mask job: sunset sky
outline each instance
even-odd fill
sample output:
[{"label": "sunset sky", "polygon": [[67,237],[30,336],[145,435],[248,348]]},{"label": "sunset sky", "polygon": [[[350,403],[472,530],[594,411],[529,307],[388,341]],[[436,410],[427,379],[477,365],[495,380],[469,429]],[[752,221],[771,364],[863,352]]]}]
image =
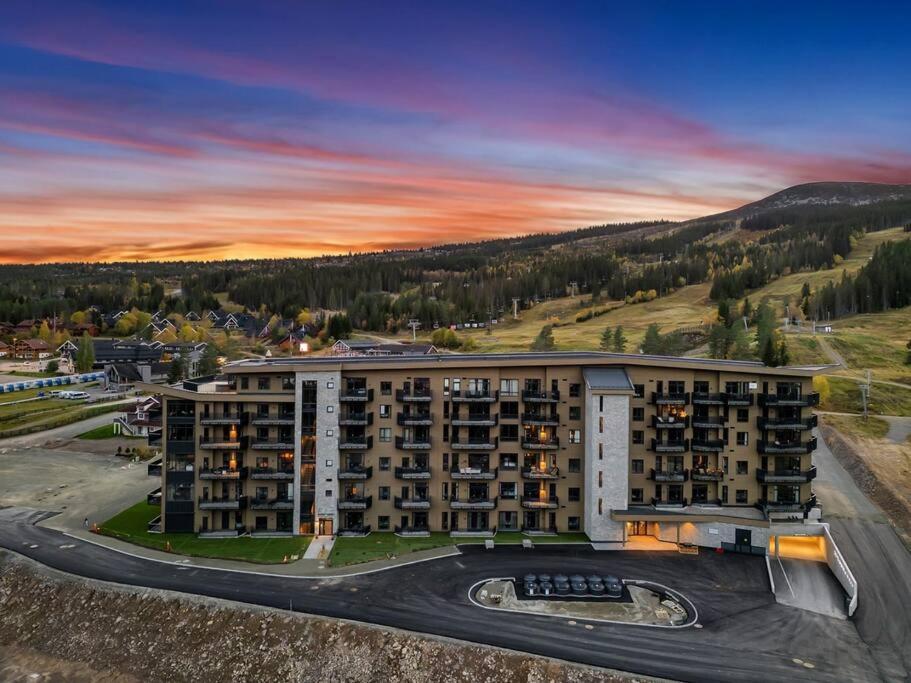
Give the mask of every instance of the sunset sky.
[{"label": "sunset sky", "polygon": [[0,262],[298,256],[426,245],[639,219],[695,217],[735,207],[792,184],[818,180],[911,181],[911,47],[908,4],[768,3],[348,2],[308,2],[4,0],[0,5]]}]

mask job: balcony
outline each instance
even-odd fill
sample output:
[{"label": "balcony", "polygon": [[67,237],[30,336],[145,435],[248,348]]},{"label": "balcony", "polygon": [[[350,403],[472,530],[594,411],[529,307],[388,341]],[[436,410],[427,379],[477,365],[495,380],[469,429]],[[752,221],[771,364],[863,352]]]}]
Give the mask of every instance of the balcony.
[{"label": "balcony", "polygon": [[497,504],[497,497],[490,498],[486,497],[484,498],[451,499],[449,503],[452,510],[491,510],[496,508]]},{"label": "balcony", "polygon": [[701,416],[695,415],[691,417],[691,424],[694,428],[709,429],[716,429],[723,428],[727,422],[723,416]]},{"label": "balcony", "polygon": [[162,472],[162,461],[160,458],[152,462],[147,465],[147,476],[160,477]]},{"label": "balcony", "polygon": [[816,478],[817,471],[815,465],[808,470],[803,471],[799,470],[780,470],[770,471],[762,469],[756,469],[757,480],[761,483],[768,484],[803,484],[808,483]]},{"label": "balcony", "polygon": [[690,393],[664,392],[652,392],[651,397],[651,403],[655,405],[687,405],[690,401]]},{"label": "balcony", "polygon": [[433,423],[433,415],[429,413],[408,414],[400,412],[397,415],[397,424],[401,426],[431,426]]},{"label": "balcony", "polygon": [[817,440],[815,437],[806,442],[795,441],[793,442],[779,442],[760,440],[757,443],[757,449],[760,454],[799,454],[812,453],[817,447]]},{"label": "balcony", "polygon": [[560,444],[559,438],[555,437],[548,439],[536,439],[538,438],[529,439],[523,438],[521,443],[523,449],[530,450],[555,450],[559,448]]},{"label": "balcony", "polygon": [[721,439],[697,439],[693,438],[690,443],[691,449],[694,452],[723,452],[725,444]]},{"label": "balcony", "polygon": [[241,424],[242,416],[238,413],[218,415],[204,413],[200,418],[200,424],[206,426],[229,425],[227,426]]},{"label": "balcony", "polygon": [[651,439],[651,450],[655,452],[664,453],[682,453],[689,450],[689,440],[686,439],[678,441],[661,441],[657,439]]},{"label": "balcony", "polygon": [[690,471],[690,478],[692,481],[709,482],[715,482],[722,481],[725,475],[723,471],[719,469],[697,469],[695,468]]},{"label": "balcony", "polygon": [[431,478],[431,472],[429,467],[396,467],[394,472],[395,478],[405,480],[426,480]]},{"label": "balcony", "polygon": [[657,508],[683,508],[687,507],[688,502],[686,498],[671,500],[655,498],[651,498],[651,504]]},{"label": "balcony", "polygon": [[257,426],[295,426],[295,419],[294,415],[281,415],[271,416],[267,414],[262,415],[258,414],[253,414],[250,418],[250,424]]},{"label": "balcony", "polygon": [[805,514],[816,505],[817,501],[816,496],[812,495],[806,502],[792,501],[770,501],[762,499],[757,502],[756,506],[765,513],[801,513]]},{"label": "balcony", "polygon": [[430,536],[430,529],[426,526],[394,526],[394,533],[399,536],[408,537],[426,537]]},{"label": "balcony", "polygon": [[339,414],[338,426],[368,426],[373,424],[373,412],[349,412],[346,414]]},{"label": "balcony", "polygon": [[559,468],[555,467],[540,469],[542,468],[535,468],[527,467],[522,469],[521,473],[522,479],[535,480],[544,480],[559,479]]},{"label": "balcony", "polygon": [[790,393],[778,395],[779,394],[759,394],[759,405],[771,407],[785,406],[790,407],[813,407],[819,405],[819,395],[816,391],[805,394]]},{"label": "balcony", "polygon": [[246,507],[246,497],[242,496],[238,498],[198,498],[198,508],[201,510],[239,510]]},{"label": "balcony", "polygon": [[754,395],[748,392],[744,393],[740,392],[727,392],[722,394],[726,405],[731,406],[737,406],[741,407],[748,406],[752,406],[754,401]]},{"label": "balcony", "polygon": [[524,390],[522,393],[522,400],[527,403],[557,403],[560,399],[560,391],[536,391]]},{"label": "balcony", "polygon": [[650,479],[657,482],[668,483],[682,483],[688,480],[689,476],[689,470],[681,470],[665,471],[657,470],[653,468],[650,472]]},{"label": "balcony", "polygon": [[372,448],[373,444],[373,436],[368,436],[366,437],[348,438],[340,440],[338,447],[339,450],[368,450]]},{"label": "balcony", "polygon": [[251,449],[256,450],[270,450],[293,451],[295,447],[294,441],[289,440],[264,440],[260,441],[256,440],[251,443]]},{"label": "balcony", "polygon": [[499,422],[499,417],[497,414],[491,415],[470,415],[462,417],[453,416],[450,423],[454,426],[472,426],[495,427]]},{"label": "balcony", "polygon": [[201,440],[198,447],[203,450],[234,450],[243,448],[240,440],[217,440],[203,441]]},{"label": "balcony", "polygon": [[294,506],[294,502],[293,498],[283,497],[275,498],[254,498],[250,499],[249,507],[253,510],[293,510]]},{"label": "balcony", "polygon": [[426,510],[430,509],[431,503],[429,496],[420,498],[404,498],[396,496],[394,499],[394,506],[396,509],[407,510]]},{"label": "balcony", "polygon": [[724,405],[725,401],[723,393],[694,392],[692,395],[692,403],[695,405]]},{"label": "balcony", "polygon": [[369,509],[372,505],[372,496],[351,496],[338,499],[337,506],[339,510],[364,510]]},{"label": "balcony", "polygon": [[559,416],[555,414],[549,415],[538,413],[531,413],[527,412],[521,414],[521,421],[523,425],[546,426],[560,426]]},{"label": "balcony", "polygon": [[496,479],[498,475],[498,468],[494,467],[493,469],[485,468],[479,468],[465,467],[463,468],[454,468],[450,470],[450,477],[454,480],[479,481]]},{"label": "balcony", "polygon": [[396,402],[422,402],[426,403],[432,401],[432,393],[429,389],[423,390],[418,390],[414,389],[410,393],[406,393],[403,389],[398,389],[395,393]]},{"label": "balcony", "polygon": [[373,467],[371,466],[364,467],[350,466],[351,467],[339,468],[337,472],[337,478],[342,481],[347,480],[366,480],[371,478],[373,473]]},{"label": "balcony", "polygon": [[477,528],[458,529],[456,528],[452,529],[449,534],[451,538],[495,538],[497,531],[497,527],[479,527]]},{"label": "balcony", "polygon": [[494,450],[498,448],[498,437],[494,437],[493,439],[476,440],[454,441],[449,444],[452,450]]},{"label": "balcony", "polygon": [[807,418],[781,418],[773,419],[762,417],[757,417],[757,427],[761,430],[778,430],[801,431],[810,430],[818,426],[818,418],[815,414]]},{"label": "balcony", "polygon": [[246,468],[236,468],[232,469],[227,467],[216,468],[200,469],[198,473],[198,478],[202,480],[238,480],[246,477],[247,473]]},{"label": "balcony", "polygon": [[493,403],[499,400],[499,390],[469,390],[453,391],[451,395],[451,399],[453,403],[465,402],[488,403]]},{"label": "balcony", "polygon": [[521,499],[521,507],[527,509],[555,509],[559,508],[559,501],[558,497],[543,497],[545,498],[522,496]]},{"label": "balcony", "polygon": [[430,437],[420,438],[413,437],[407,441],[404,437],[398,436],[395,439],[395,447],[399,450],[431,450],[431,441]]},{"label": "balcony", "polygon": [[356,526],[340,527],[337,532],[338,536],[358,537],[370,535],[372,527],[369,525]]},{"label": "balcony", "polygon": [[161,487],[159,487],[147,494],[147,504],[154,506],[161,506],[162,491]]},{"label": "balcony", "polygon": [[682,418],[667,417],[663,418],[654,414],[652,417],[652,426],[654,429],[669,430],[679,430],[686,429],[690,424],[690,417],[686,416]]},{"label": "balcony", "polygon": [[293,480],[295,475],[294,468],[283,468],[279,469],[266,467],[267,468],[252,468],[249,472],[249,478],[256,480]]},{"label": "balcony", "polygon": [[364,403],[373,401],[373,389],[361,388],[349,388],[339,393],[339,401],[343,403],[355,403],[359,402]]}]

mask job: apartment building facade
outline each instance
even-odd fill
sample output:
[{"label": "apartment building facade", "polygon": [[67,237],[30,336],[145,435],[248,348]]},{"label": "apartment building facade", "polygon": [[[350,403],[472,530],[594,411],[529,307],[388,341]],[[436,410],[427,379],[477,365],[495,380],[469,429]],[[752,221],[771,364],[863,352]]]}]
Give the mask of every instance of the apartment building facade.
[{"label": "apartment building facade", "polygon": [[534,534],[584,532],[594,542],[619,543],[636,534],[712,546],[761,547],[774,523],[799,523],[814,516],[812,452],[815,448],[812,377],[819,368],[768,368],[759,363],[580,352],[373,358],[318,358],[245,361],[226,366],[223,376],[154,389],[162,394],[162,529],[216,536],[368,533],[492,535],[501,530]]}]

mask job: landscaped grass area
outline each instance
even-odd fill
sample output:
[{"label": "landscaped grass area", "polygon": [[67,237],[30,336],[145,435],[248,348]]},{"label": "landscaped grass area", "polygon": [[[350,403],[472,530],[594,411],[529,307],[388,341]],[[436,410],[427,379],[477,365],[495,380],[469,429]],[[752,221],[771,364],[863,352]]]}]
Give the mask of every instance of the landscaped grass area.
[{"label": "landscaped grass area", "polygon": [[853,436],[860,436],[879,439],[885,437],[889,429],[889,424],[886,420],[874,416],[870,416],[865,420],[860,416],[830,415],[821,416],[826,424],[830,425],[842,433]]},{"label": "landscaped grass area", "polygon": [[147,531],[148,523],[160,514],[160,508],[142,501],[118,514],[100,526],[100,533],[128,542],[166,552],[170,542],[170,552],[183,555],[270,564],[281,563],[286,556],[303,555],[312,538],[307,536],[272,538],[255,538],[247,536],[221,539],[202,539],[191,533],[176,533],[154,534]]},{"label": "landscaped grass area", "polygon": [[[448,546],[472,544],[482,544],[487,539],[479,538],[453,538],[446,532],[432,532],[429,537],[400,537],[390,532],[374,532],[364,537],[341,537],[337,538],[330,556],[330,564],[337,567],[400,556],[412,552]],[[520,544],[525,539],[530,539],[536,544],[575,543],[588,543],[589,539],[583,533],[563,534],[552,536],[528,536],[518,532],[498,532],[493,540],[498,544]]]},{"label": "landscaped grass area", "polygon": [[108,439],[116,436],[113,423],[109,424],[106,424],[78,435],[78,439],[95,440]]}]

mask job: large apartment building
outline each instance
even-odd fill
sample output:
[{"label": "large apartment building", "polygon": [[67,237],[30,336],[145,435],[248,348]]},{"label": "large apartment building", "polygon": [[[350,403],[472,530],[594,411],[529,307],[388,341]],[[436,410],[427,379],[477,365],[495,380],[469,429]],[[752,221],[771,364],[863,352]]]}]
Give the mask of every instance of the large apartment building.
[{"label": "large apartment building", "polygon": [[218,536],[370,533],[490,535],[507,530],[531,534],[583,532],[594,542],[616,543],[642,533],[666,540],[743,549],[763,547],[775,522],[798,523],[818,517],[812,490],[815,416],[810,409],[819,401],[810,384],[816,368],[769,368],[759,363],[580,352],[286,359],[237,362],[224,367],[223,375],[167,387],[147,386],[162,395],[162,485],[160,530]]}]

